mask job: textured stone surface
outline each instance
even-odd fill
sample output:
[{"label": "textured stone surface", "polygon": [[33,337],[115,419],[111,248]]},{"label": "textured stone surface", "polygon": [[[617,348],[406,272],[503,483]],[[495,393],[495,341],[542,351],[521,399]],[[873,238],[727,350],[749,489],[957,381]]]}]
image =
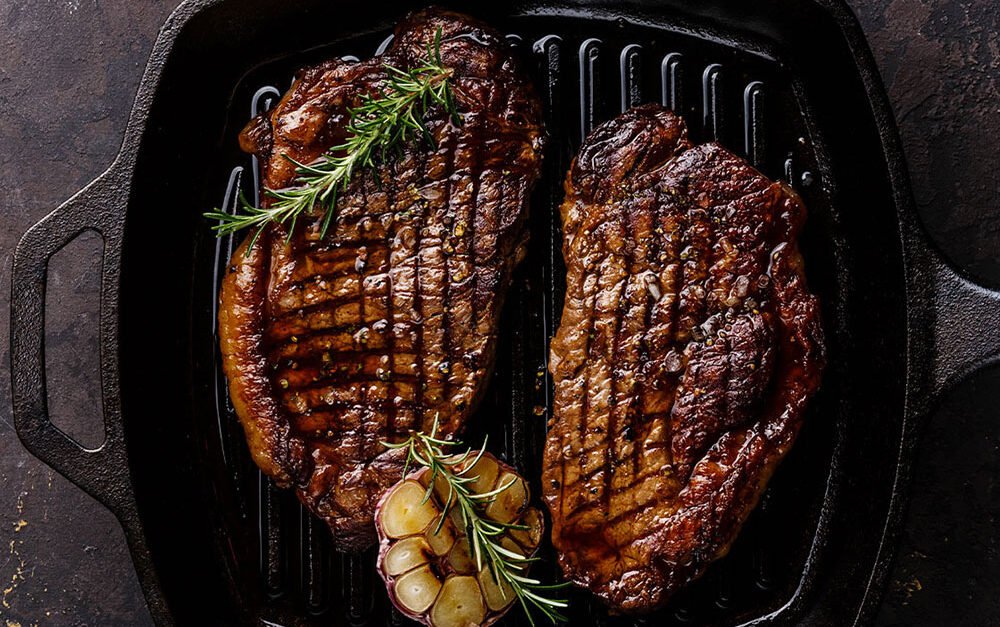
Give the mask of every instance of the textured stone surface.
[{"label": "textured stone surface", "polygon": [[[8,341],[10,257],[21,232],[108,167],[119,149],[129,108],[157,30],[177,2],[141,0],[4,0],[0,2],[0,107],[6,113],[0,127],[0,254],[4,255],[0,271],[0,371],[0,558],[0,625],[79,625],[102,626],[151,624],[119,525],[108,511],[22,449],[11,424]],[[57,346],[49,361],[53,363],[52,410],[57,423],[90,442],[101,438],[94,428],[99,401],[93,389],[97,371],[96,302],[94,296],[100,267],[98,237],[92,236],[88,244],[77,241],[58,258],[51,274],[49,297],[59,304],[47,313],[48,336]],[[60,394],[61,388],[74,391],[73,395]],[[85,416],[73,410],[86,407]]]},{"label": "textured stone surface", "polygon": [[934,239],[952,261],[994,287],[1000,286],[1000,179],[996,176],[1000,138],[1000,5],[991,0],[851,0],[852,5],[864,27],[892,101],[910,167],[911,177],[918,208]]},{"label": "textured stone surface", "polygon": [[[178,0],[4,0],[0,2],[0,180],[0,287],[0,337],[7,338],[10,256],[17,239],[27,227],[102,171],[118,151],[128,110],[157,30]],[[994,0],[849,0],[864,26],[893,102],[908,156],[919,210],[934,238],[951,260],[989,285],[1000,286],[1000,127],[1000,8]],[[997,530],[1000,427],[994,408],[1000,406],[1000,370],[981,373],[952,392],[927,425],[914,478],[914,496],[888,595],[878,619],[880,625],[979,625],[1000,623],[1000,561]],[[144,625],[150,623],[119,526],[106,510],[23,451],[10,423],[7,341],[2,341],[0,352],[0,625]],[[58,295],[59,305],[48,317],[50,338],[58,344],[55,386],[78,390],[79,397],[62,398],[52,411],[67,429],[97,439],[93,418],[100,402],[86,393],[97,372],[93,293],[99,261],[94,243],[78,246],[70,263],[56,263],[51,295]]]},{"label": "textured stone surface", "polygon": [[[893,105],[906,152],[918,210],[933,239],[951,261],[986,285],[1000,287],[1000,155],[1000,4],[990,0],[849,0],[865,29]],[[1000,625],[1000,526],[1000,494],[996,485],[1000,476],[1000,424],[995,407],[1000,407],[1000,368],[977,374],[950,392],[925,426],[913,473],[912,498],[889,586],[877,622],[884,626]]]}]

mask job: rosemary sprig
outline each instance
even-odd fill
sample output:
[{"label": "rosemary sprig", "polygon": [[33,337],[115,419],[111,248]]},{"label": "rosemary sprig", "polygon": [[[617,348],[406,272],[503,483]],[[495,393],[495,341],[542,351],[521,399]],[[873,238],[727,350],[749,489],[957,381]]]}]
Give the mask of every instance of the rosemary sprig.
[{"label": "rosemary sprig", "polygon": [[338,193],[346,189],[355,172],[372,167],[389,153],[398,150],[413,137],[418,136],[434,142],[423,118],[432,105],[442,105],[455,125],[460,122],[450,83],[453,71],[443,65],[440,52],[441,32],[439,28],[432,43],[427,46],[427,57],[416,67],[406,71],[385,63],[386,84],[376,92],[362,95],[359,105],[349,110],[350,120],[347,127],[347,137],[343,143],[332,147],[317,160],[309,164],[301,163],[282,153],[296,168],[297,178],[292,186],[275,190],[265,188],[264,193],[275,201],[265,208],[254,206],[241,194],[240,201],[243,212],[232,214],[216,209],[203,215],[220,222],[211,228],[220,236],[231,234],[246,228],[257,228],[247,249],[251,248],[265,227],[272,222],[287,224],[289,238],[300,215],[318,205],[323,206],[321,237],[325,237],[335,211]]},{"label": "rosemary sprig", "polygon": [[547,585],[527,575],[528,565],[538,560],[509,550],[500,545],[499,538],[506,532],[513,529],[527,529],[524,525],[497,522],[485,517],[485,507],[498,495],[511,486],[511,482],[485,493],[475,493],[468,486],[478,478],[468,474],[485,451],[485,445],[471,461],[472,449],[458,454],[446,452],[451,448],[461,446],[461,442],[445,440],[436,436],[438,424],[436,419],[430,434],[414,431],[407,440],[396,444],[384,443],[389,449],[407,449],[404,477],[412,464],[428,468],[431,474],[425,499],[430,498],[439,477],[448,485],[448,495],[438,522],[438,532],[453,507],[459,508],[479,571],[483,571],[483,562],[489,567],[496,582],[508,584],[520,603],[531,625],[535,625],[533,610],[538,611],[553,624],[566,623],[569,619],[560,611],[569,606],[567,600],[549,597],[546,593],[566,589],[568,582]]}]

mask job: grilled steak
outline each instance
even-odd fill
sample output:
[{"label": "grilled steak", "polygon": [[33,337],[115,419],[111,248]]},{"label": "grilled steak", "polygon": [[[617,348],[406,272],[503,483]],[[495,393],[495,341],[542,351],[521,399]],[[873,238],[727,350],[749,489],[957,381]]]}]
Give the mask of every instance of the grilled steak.
[{"label": "grilled steak", "polygon": [[442,437],[456,433],[479,400],[494,361],[498,317],[512,270],[524,253],[527,198],[540,170],[540,107],[502,36],[465,16],[434,9],[412,14],[397,27],[392,45],[381,57],[362,62],[330,61],[299,71],[291,89],[272,112],[251,122],[240,138],[243,148],[260,156],[264,185],[275,190],[295,183],[294,160],[307,164],[344,139],[350,108],[385,84],[386,64],[405,69],[422,64],[439,28],[442,63],[453,70],[452,83],[462,123],[456,126],[439,106],[424,116],[434,141],[413,140],[399,155],[390,155],[372,172],[357,173],[340,199],[327,237],[321,239],[319,214],[300,221],[288,241],[283,227],[269,228],[248,252],[246,241],[234,254],[222,287],[219,323],[222,353],[232,399],[256,463],[280,485],[294,487],[303,503],[328,522],[340,550],[359,550],[374,542],[373,510],[381,492],[401,478],[401,452],[387,452],[382,442],[400,441],[414,428],[429,431],[436,418]]},{"label": "grilled steak", "polygon": [[550,367],[556,386],[554,411],[544,456],[543,488],[553,521],[552,539],[566,577],[596,593],[615,610],[638,614],[662,606],[671,594],[726,553],[777,465],[793,443],[808,400],[817,388],[825,356],[817,299],[808,290],[796,241],[806,213],[798,197],[784,184],[773,182],[718,144],[691,146],[682,120],[658,106],[642,106],[595,129],[582,148],[566,180],[567,197],[561,208],[565,236],[563,252],[568,270],[566,299],[560,326],[551,346]]}]

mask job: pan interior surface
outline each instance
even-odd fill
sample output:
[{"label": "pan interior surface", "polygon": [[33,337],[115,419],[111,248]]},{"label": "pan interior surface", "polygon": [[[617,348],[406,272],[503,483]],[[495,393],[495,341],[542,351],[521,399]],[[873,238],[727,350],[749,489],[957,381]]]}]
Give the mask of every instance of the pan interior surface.
[{"label": "pan interior surface", "polygon": [[[515,274],[502,317],[497,364],[483,402],[462,439],[475,446],[488,436],[491,449],[530,479],[536,496],[546,420],[552,413],[546,346],[559,320],[565,286],[558,211],[564,175],[583,137],[596,125],[639,103],[660,102],[684,116],[695,142],[716,140],[747,159],[772,179],[784,179],[801,194],[810,212],[802,242],[810,288],[822,298],[829,364],[821,391],[812,401],[801,433],[730,552],[656,614],[639,619],[612,616],[584,591],[571,591],[570,625],[686,625],[791,624],[810,614],[843,624],[857,607],[869,564],[861,563],[874,531],[857,527],[878,521],[888,474],[902,396],[903,308],[892,296],[902,285],[895,217],[877,154],[845,160],[843,125],[822,107],[828,88],[852,95],[850,75],[803,79],[798,60],[766,38],[726,38],[717,30],[699,28],[697,17],[672,20],[581,9],[542,7],[507,15],[484,15],[520,53],[544,105],[549,140],[543,176],[531,204],[529,254]],[[217,110],[225,132],[204,138],[168,132],[183,116],[170,98],[152,111],[162,130],[151,135],[149,154],[202,144],[204,168],[164,197],[150,181],[170,160],[140,156],[132,206],[157,207],[184,196],[192,217],[176,234],[195,244],[192,251],[169,239],[144,212],[130,207],[123,273],[124,401],[131,457],[138,501],[166,598],[178,623],[198,615],[197,596],[215,595],[218,620],[273,625],[401,625],[407,622],[392,609],[374,569],[374,551],[352,556],[333,552],[325,524],[300,506],[291,491],[277,489],[253,466],[219,366],[215,321],[219,283],[238,240],[216,239],[197,215],[213,206],[234,210],[238,192],[259,194],[255,162],[237,150],[236,136],[254,110],[267,110],[287,87],[296,68],[331,57],[369,57],[383,46],[401,9],[351,34],[301,52],[290,39],[285,50],[269,50],[226,87],[226,106]],[[171,265],[160,307],[140,324],[127,311],[141,309],[159,272],[133,260],[166,250]],[[143,373],[138,366],[149,324],[181,324],[176,342],[163,346],[160,362]],[[142,421],[185,432],[175,468],[186,480],[170,481],[164,463],[165,430]],[[159,385],[177,392],[150,408],[148,374],[160,374]],[[549,546],[535,572],[549,581],[558,575]],[[198,521],[169,523],[181,502]],[[167,68],[163,88],[184,89]],[[516,610],[499,624],[528,625]],[[884,317],[885,329],[865,325],[872,314]],[[852,127],[861,146],[871,128]]]}]

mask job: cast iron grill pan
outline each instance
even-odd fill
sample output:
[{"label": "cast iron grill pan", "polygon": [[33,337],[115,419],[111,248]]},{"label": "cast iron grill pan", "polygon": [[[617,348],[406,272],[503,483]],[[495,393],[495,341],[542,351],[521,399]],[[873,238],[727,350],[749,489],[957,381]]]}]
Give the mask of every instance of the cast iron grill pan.
[{"label": "cast iron grill pan", "polygon": [[[565,285],[558,210],[565,172],[582,139],[596,125],[635,105],[655,100],[685,116],[695,141],[719,140],[773,178],[784,178],[802,194],[816,223],[829,213],[830,202],[815,172],[815,157],[788,78],[773,59],[676,34],[611,21],[534,18],[517,22],[507,41],[524,57],[543,101],[550,143],[543,180],[532,204],[530,251],[514,281],[503,318],[497,368],[481,410],[471,418],[465,441],[478,444],[487,433],[491,448],[529,477],[536,496],[546,418],[551,415],[551,381],[546,369],[547,347],[560,316]],[[289,491],[277,488],[252,463],[220,369],[215,386],[222,463],[231,470],[240,515],[233,524],[247,526],[255,560],[260,616],[277,624],[299,623],[305,615],[322,625],[340,616],[351,626],[406,624],[406,620],[391,609],[374,569],[375,549],[359,555],[333,553],[325,524],[303,508]],[[829,430],[836,415],[823,417],[823,399],[817,399],[798,449],[766,494],[731,555],[665,610],[639,621],[610,617],[600,603],[583,593],[573,593],[572,625],[592,619],[598,624],[732,624],[776,610],[812,579],[810,556],[822,547],[821,509],[832,506],[832,495],[823,495],[836,442]],[[228,135],[235,146],[234,132],[251,116],[274,106],[282,91],[264,81],[286,86],[293,67],[311,53],[255,69],[244,81],[250,101],[236,99]],[[240,188],[249,197],[260,199],[257,158],[243,156],[244,164],[230,171],[222,205],[235,212]],[[383,34],[342,43],[323,52],[352,59],[380,52],[390,43]],[[237,241],[230,237],[217,241],[215,295]],[[822,286],[830,268],[822,250],[812,256],[806,247],[810,279]],[[502,624],[526,624],[516,608]],[[538,570],[551,578],[555,569],[548,565]]]},{"label": "cast iron grill pan", "polygon": [[[801,242],[810,287],[821,297],[830,360],[821,390],[812,401],[797,443],[781,465],[730,553],[659,613],[637,620],[611,616],[585,592],[572,592],[571,625],[858,625],[872,620],[894,550],[918,425],[950,385],[978,367],[1000,361],[1000,296],[961,277],[930,248],[916,218],[899,141],[883,89],[860,28],[842,0],[532,0],[464,5],[445,1],[500,28],[525,58],[544,105],[550,139],[541,183],[532,202],[530,250],[515,276],[502,317],[496,372],[464,439],[477,446],[488,433],[491,448],[537,484],[545,421],[551,413],[551,383],[546,373],[547,344],[560,317],[564,287],[557,208],[566,169],[587,130],[634,104],[658,100],[683,115],[696,142],[716,138],[775,179],[784,178],[800,192],[810,212]],[[298,67],[336,56],[370,57],[412,5],[408,3],[335,3],[325,0],[186,0],[162,28],[138,92],[121,151],[107,171],[27,232],[14,253],[11,300],[11,363],[15,427],[26,448],[109,507],[121,521],[153,619],[164,625],[399,625],[373,569],[374,556],[333,553],[325,524],[304,512],[290,491],[275,490],[252,464],[221,376],[215,329],[219,277],[236,242],[215,239],[201,213],[220,204],[233,211],[238,190],[258,194],[257,165],[237,150],[236,136],[252,112],[270,107]],[[45,372],[45,290],[48,259],[87,229],[105,240],[100,295],[101,394],[106,440],[97,448],[84,448],[49,421]],[[543,547],[538,575],[554,577],[551,549]],[[504,624],[527,624],[516,610]]]}]

